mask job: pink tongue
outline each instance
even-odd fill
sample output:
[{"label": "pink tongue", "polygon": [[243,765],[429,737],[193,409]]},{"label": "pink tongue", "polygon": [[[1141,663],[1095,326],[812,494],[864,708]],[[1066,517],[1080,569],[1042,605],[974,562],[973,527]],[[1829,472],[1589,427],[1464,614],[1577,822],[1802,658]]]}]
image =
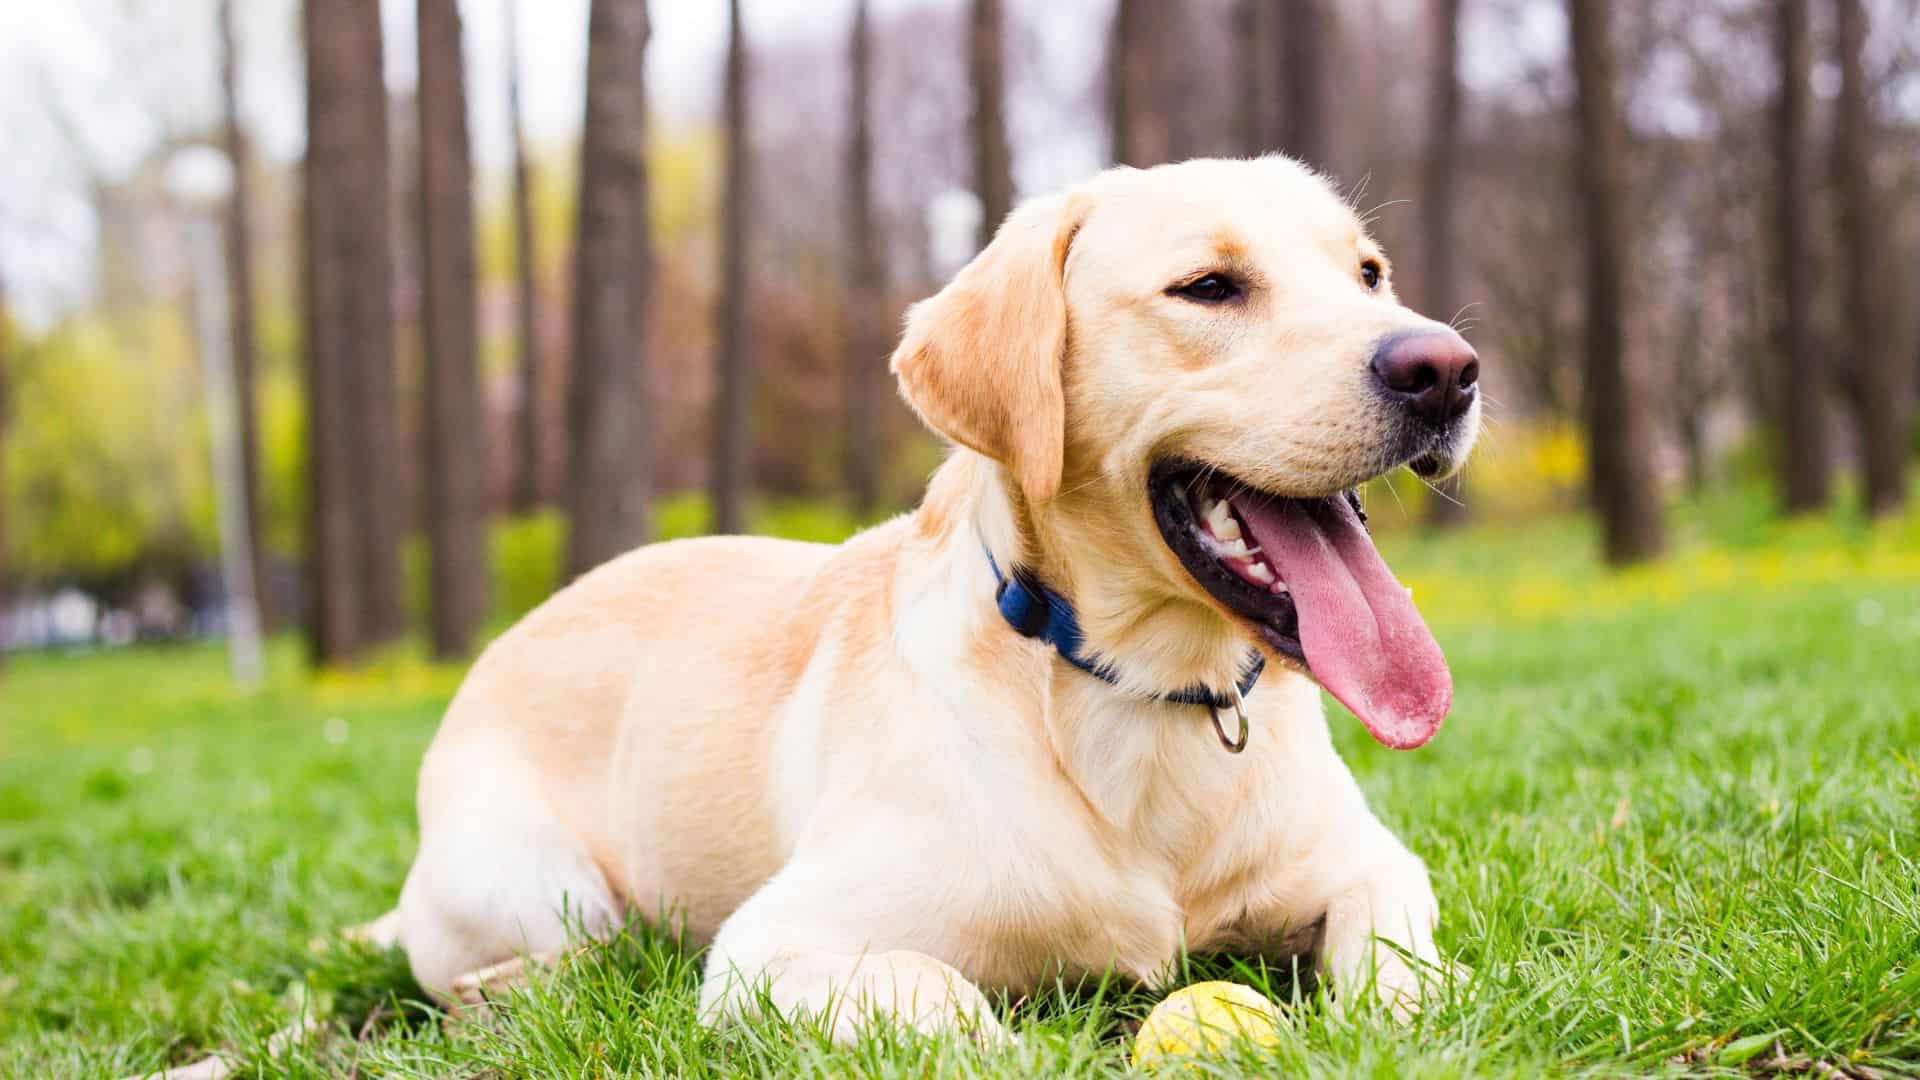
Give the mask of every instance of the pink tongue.
[{"label": "pink tongue", "polygon": [[1290,590],[1298,612],[1300,640],[1311,672],[1322,686],[1358,716],[1378,742],[1395,749],[1417,748],[1432,738],[1451,705],[1451,677],[1443,655],[1406,592],[1383,561],[1354,510],[1342,496],[1314,502],[1235,498],[1231,504]]}]

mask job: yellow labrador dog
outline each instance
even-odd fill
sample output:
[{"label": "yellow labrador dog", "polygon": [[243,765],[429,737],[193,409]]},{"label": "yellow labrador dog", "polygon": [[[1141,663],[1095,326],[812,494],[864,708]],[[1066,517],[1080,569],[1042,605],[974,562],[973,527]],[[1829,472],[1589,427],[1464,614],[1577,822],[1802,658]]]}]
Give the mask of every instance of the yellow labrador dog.
[{"label": "yellow labrador dog", "polygon": [[1384,255],[1325,181],[1289,159],[1270,157],[1109,171],[1063,195],[1025,203],[948,287],[913,309],[892,365],[905,397],[928,425],[957,445],[918,509],[834,547],[752,538],[711,538],[643,547],[579,579],[496,642],[473,668],[425,758],[419,785],[420,848],[396,910],[373,933],[402,944],[422,985],[467,998],[568,944],[570,929],[603,934],[631,913],[673,920],[709,949],[702,1007],[719,1023],[763,1004],[827,1019],[842,1039],[879,1014],[921,1029],[1001,1035],[982,990],[1025,991],[1057,976],[1112,972],[1153,984],[1186,948],[1317,955],[1340,991],[1371,984],[1398,1000],[1417,988],[1407,956],[1431,958],[1436,905],[1423,864],[1378,822],[1331,745],[1317,687],[1344,701],[1383,744],[1410,749],[1432,738],[1451,702],[1443,655],[1369,539],[1351,489],[1403,463],[1430,477],[1451,470],[1472,444],[1478,420],[1475,354],[1455,332],[1398,304]]}]

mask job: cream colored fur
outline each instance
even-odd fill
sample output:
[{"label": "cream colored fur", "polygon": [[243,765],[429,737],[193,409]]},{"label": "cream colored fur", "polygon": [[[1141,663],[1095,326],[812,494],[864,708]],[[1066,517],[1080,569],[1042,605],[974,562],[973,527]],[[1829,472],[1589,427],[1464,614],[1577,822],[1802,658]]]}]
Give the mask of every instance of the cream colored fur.
[{"label": "cream colored fur", "polygon": [[[1381,992],[1408,1001],[1417,973],[1375,936],[1430,959],[1436,908],[1424,868],[1374,817],[1332,746],[1315,686],[1274,662],[1250,700],[1254,734],[1243,756],[1222,752],[1205,709],[1140,696],[1201,682],[1224,687],[1245,657],[1252,635],[1190,579],[1156,532],[1147,500],[1147,467],[1163,453],[1203,459],[1276,493],[1329,494],[1392,468],[1391,417],[1366,384],[1372,348],[1388,333],[1434,326],[1359,280],[1362,258],[1383,259],[1350,209],[1304,167],[1272,157],[1109,171],[1065,196],[1026,203],[948,289],[914,309],[894,364],[907,398],[930,425],[959,444],[918,510],[833,547],[718,537],[645,546],[579,579],[498,640],[475,665],[426,757],[419,784],[420,849],[389,927],[423,985],[454,995],[462,976],[569,944],[569,922],[598,935],[629,915],[673,920],[709,950],[703,1006],[720,1022],[758,1005],[827,1017],[842,1038],[877,1011],[918,1027],[1000,1035],[981,990],[1027,991],[1064,972],[1162,981],[1183,948],[1317,954],[1347,994],[1376,967]],[[1124,676],[1119,689],[1076,670],[999,618],[984,544],[1003,566],[1025,565],[1076,604],[1090,646]],[[1214,310],[1166,295],[1181,278],[1220,266],[1250,279],[1244,305]]]}]

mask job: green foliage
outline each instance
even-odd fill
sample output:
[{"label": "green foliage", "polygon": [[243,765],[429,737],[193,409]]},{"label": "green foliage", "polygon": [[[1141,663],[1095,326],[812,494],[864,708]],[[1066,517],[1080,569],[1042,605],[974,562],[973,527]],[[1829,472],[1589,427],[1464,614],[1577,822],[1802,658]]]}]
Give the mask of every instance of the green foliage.
[{"label": "green foliage", "polygon": [[496,523],[490,535],[490,554],[495,594],[495,609],[503,625],[517,619],[545,600],[559,585],[564,561],[565,520],[558,512],[546,511],[537,514]]},{"label": "green foliage", "polygon": [[768,505],[752,519],[754,531],[789,539],[818,543],[839,543],[856,531],[862,524],[839,503],[795,500]]},{"label": "green foliage", "polygon": [[[748,506],[748,532],[785,539],[821,543],[838,543],[854,533],[862,524],[838,504],[808,500],[756,500]],[[659,539],[679,539],[702,535],[710,529],[712,516],[709,502],[704,492],[679,492],[658,501],[655,508],[655,528]]]},{"label": "green foliage", "polygon": [[[0,492],[7,501],[9,570],[25,578],[111,580],[141,568],[167,572],[212,555],[215,538],[213,494],[198,347],[179,308],[157,303],[128,312],[115,323],[93,316],[69,320],[34,341],[19,341],[10,360],[10,414],[0,458]],[[263,510],[268,550],[292,558],[300,549],[306,490],[303,402],[294,363],[271,338],[259,377]]]},{"label": "green foliage", "polygon": [[309,488],[305,401],[296,373],[290,364],[270,367],[260,373],[257,394],[259,405],[261,506],[265,545],[269,551],[284,558],[295,559],[304,548],[304,529]]},{"label": "green foliage", "polygon": [[[1911,839],[1920,833],[1920,716],[1909,678],[1920,637],[1920,516],[1869,527],[1845,515],[1777,523],[1758,488],[1678,511],[1672,566],[1611,575],[1592,564],[1592,530],[1580,519],[1385,538],[1388,557],[1414,587],[1456,672],[1456,708],[1437,741],[1415,754],[1382,750],[1335,706],[1332,733],[1379,813],[1430,864],[1443,913],[1440,947],[1469,970],[1404,1031],[1368,1011],[1340,1015],[1282,972],[1194,957],[1179,981],[1228,976],[1264,987],[1285,1005],[1279,1047],[1221,1061],[1209,1075],[1391,1076],[1724,1075],[1763,1064],[1768,1071],[1920,1073],[1920,873]],[[353,673],[308,677],[290,640],[277,643],[263,695],[234,695],[212,649],[136,651],[81,659],[19,657],[0,686],[8,749],[0,758],[0,1076],[114,1076],[235,1046],[267,1075],[388,1077],[430,1075],[1123,1076],[1126,1036],[1156,995],[1123,985],[1052,987],[1004,1010],[1021,1045],[999,1050],[884,1031],[837,1051],[806,1026],[759,1022],[715,1033],[696,1023],[700,953],[640,928],[501,998],[490,1018],[443,1027],[424,1018],[420,995],[397,956],[307,943],[391,907],[413,848],[413,774],[460,672],[397,654]],[[495,534],[504,593],[529,604],[559,559],[561,523],[545,514]],[[301,1006],[326,1018],[327,1035],[271,1066],[259,1048]],[[662,500],[662,532],[698,529],[705,507],[690,495]],[[821,537],[852,524],[824,511],[765,515]]]},{"label": "green foliage", "polygon": [[711,518],[710,506],[704,492],[686,491],[665,496],[656,500],[652,507],[654,531],[658,539],[665,540],[688,538],[704,534],[708,529]]},{"label": "green foliage", "polygon": [[[565,554],[566,526],[564,516],[554,510],[497,522],[491,530],[490,545],[495,598],[495,626],[503,628],[545,600],[562,582]],[[860,523],[835,504],[794,500],[753,504],[749,510],[750,529],[757,534],[804,541],[835,543],[854,533]],[[655,535],[660,540],[684,539],[704,535],[710,522],[710,508],[703,492],[679,492],[656,500],[653,507]],[[414,584],[410,587],[420,610],[425,610],[424,554],[414,554],[407,565]]]},{"label": "green foliage", "polygon": [[186,324],[175,310],[156,305],[129,313],[121,326],[94,319],[75,319],[16,351],[9,374],[11,403],[4,452],[10,566],[21,576],[113,577],[143,563],[178,563],[210,548],[213,530],[212,498],[195,350]]}]

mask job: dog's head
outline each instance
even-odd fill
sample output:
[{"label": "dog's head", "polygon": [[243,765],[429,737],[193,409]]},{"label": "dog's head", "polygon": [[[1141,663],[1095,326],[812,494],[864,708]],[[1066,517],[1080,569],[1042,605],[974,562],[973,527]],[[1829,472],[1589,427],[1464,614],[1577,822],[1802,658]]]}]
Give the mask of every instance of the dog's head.
[{"label": "dog's head", "polygon": [[1232,680],[1252,639],[1276,659],[1308,672],[1356,712],[1383,743],[1414,747],[1430,738],[1450,704],[1451,682],[1437,645],[1367,538],[1353,488],[1404,463],[1429,479],[1453,471],[1469,451],[1478,426],[1477,358],[1459,335],[1396,301],[1388,261],[1351,209],[1315,174],[1285,157],[1247,161],[1200,160],[1146,170],[1115,169],[1064,195],[1026,203],[1010,216],[989,246],[940,293],[914,308],[893,364],[906,398],[934,430],[1002,465],[1031,568],[1076,604],[1088,645],[1138,691]]}]

